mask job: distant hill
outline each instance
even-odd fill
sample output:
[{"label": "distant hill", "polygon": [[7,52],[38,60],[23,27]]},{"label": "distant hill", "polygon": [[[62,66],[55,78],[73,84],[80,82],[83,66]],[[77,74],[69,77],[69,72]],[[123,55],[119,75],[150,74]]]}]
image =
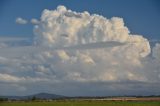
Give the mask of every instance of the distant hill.
[{"label": "distant hill", "polygon": [[29,98],[35,97],[41,99],[53,99],[64,98],[65,96],[53,94],[45,93],[40,93],[38,94],[27,96]]},{"label": "distant hill", "polygon": [[67,97],[65,96],[60,95],[45,93],[39,93],[37,94],[25,96],[0,96],[0,98],[8,98],[10,100],[23,100],[32,99],[33,97],[39,99],[59,99]]}]

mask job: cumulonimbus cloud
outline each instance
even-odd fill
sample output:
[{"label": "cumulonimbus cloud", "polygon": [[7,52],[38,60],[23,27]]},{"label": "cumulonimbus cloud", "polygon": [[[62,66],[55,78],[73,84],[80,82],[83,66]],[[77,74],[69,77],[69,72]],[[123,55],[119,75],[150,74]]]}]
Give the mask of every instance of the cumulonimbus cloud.
[{"label": "cumulonimbus cloud", "polygon": [[[28,49],[30,51],[28,55],[24,55],[13,60],[18,62],[14,65],[9,62],[7,58],[1,58],[6,60],[5,65],[1,68],[4,70],[8,70],[0,74],[10,76],[7,74],[13,74],[12,78],[17,78],[13,76],[19,76],[27,81],[27,80],[36,78],[49,79],[42,82],[36,79],[37,83],[42,85],[47,83],[54,86],[54,84],[58,86],[65,84],[71,84],[72,87],[67,86],[66,89],[74,87],[73,91],[79,90],[81,93],[86,90],[77,89],[76,86],[83,88],[86,84],[90,84],[94,86],[93,90],[112,91],[112,90],[116,92],[116,88],[117,89],[125,90],[128,86],[128,92],[137,93],[137,94],[142,90],[132,92],[136,88],[133,87],[139,86],[139,83],[141,83],[142,88],[149,89],[144,92],[147,92],[160,81],[160,70],[159,63],[160,65],[159,57],[160,47],[158,43],[153,49],[153,53],[151,56],[151,48],[148,40],[141,35],[132,34],[126,26],[122,18],[116,17],[109,19],[99,15],[95,14],[91,14],[85,11],[81,13],[66,9],[67,8],[63,6],[59,6],[54,10],[49,10],[45,9],[42,13],[40,20],[34,27],[34,33],[35,35],[33,43]],[[100,88],[91,84],[98,83],[102,84],[102,88]],[[80,85],[73,85],[72,83],[76,83]],[[32,89],[32,84],[30,84],[30,89]],[[8,64],[12,64],[6,67],[4,67]],[[21,82],[19,79],[16,83]],[[118,85],[112,84],[114,83],[118,83]],[[121,93],[117,90],[117,94]],[[160,85],[155,87],[160,88]],[[160,90],[155,90],[156,93]],[[9,71],[14,69],[16,71]],[[59,90],[55,88],[58,93]],[[17,70],[21,70],[19,73]],[[27,49],[25,51],[27,54]],[[6,47],[6,51],[8,50]]]}]

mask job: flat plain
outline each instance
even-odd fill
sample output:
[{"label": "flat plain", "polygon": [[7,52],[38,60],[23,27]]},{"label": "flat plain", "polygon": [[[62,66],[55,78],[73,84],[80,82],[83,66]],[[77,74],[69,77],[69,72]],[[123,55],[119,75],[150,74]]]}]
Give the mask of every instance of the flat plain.
[{"label": "flat plain", "polygon": [[60,101],[44,102],[2,102],[1,101],[0,106],[160,106],[160,101],[95,101],[97,100],[93,101],[95,100],[91,101],[80,101],[76,100],[78,101]]}]

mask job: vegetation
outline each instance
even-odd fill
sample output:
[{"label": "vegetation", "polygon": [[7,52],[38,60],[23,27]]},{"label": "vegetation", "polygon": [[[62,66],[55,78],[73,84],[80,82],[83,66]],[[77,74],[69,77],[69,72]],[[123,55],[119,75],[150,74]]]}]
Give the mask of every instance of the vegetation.
[{"label": "vegetation", "polygon": [[160,106],[160,101],[146,102],[139,101],[139,102],[134,101],[130,102],[132,101],[93,101],[95,100],[90,101],[76,100],[77,101],[73,100],[71,102],[71,100],[69,101],[60,101],[44,102],[2,102],[1,101],[0,106]]},{"label": "vegetation", "polygon": [[7,101],[8,101],[8,98],[1,98],[0,96],[0,102]]}]

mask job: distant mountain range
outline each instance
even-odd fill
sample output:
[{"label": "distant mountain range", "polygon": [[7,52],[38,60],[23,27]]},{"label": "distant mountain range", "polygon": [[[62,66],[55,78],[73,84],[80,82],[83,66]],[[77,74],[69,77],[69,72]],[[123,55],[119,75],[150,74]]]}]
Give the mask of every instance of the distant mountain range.
[{"label": "distant mountain range", "polygon": [[10,100],[30,100],[35,98],[38,99],[57,99],[66,98],[66,96],[59,95],[46,93],[39,93],[37,94],[25,96],[0,96],[0,98],[8,98]]},{"label": "distant mountain range", "polygon": [[26,96],[1,96],[0,94],[0,102],[2,99],[13,100],[49,100],[53,99],[51,100],[58,99],[107,99],[105,100],[109,99],[108,100],[112,99],[112,101],[115,97],[116,99],[119,98],[154,98],[152,97],[157,98],[157,96],[160,101],[159,97],[160,99],[160,95],[156,95],[144,96],[81,96],[69,97],[61,95],[52,94],[46,93],[37,93],[39,94],[35,94]]}]

